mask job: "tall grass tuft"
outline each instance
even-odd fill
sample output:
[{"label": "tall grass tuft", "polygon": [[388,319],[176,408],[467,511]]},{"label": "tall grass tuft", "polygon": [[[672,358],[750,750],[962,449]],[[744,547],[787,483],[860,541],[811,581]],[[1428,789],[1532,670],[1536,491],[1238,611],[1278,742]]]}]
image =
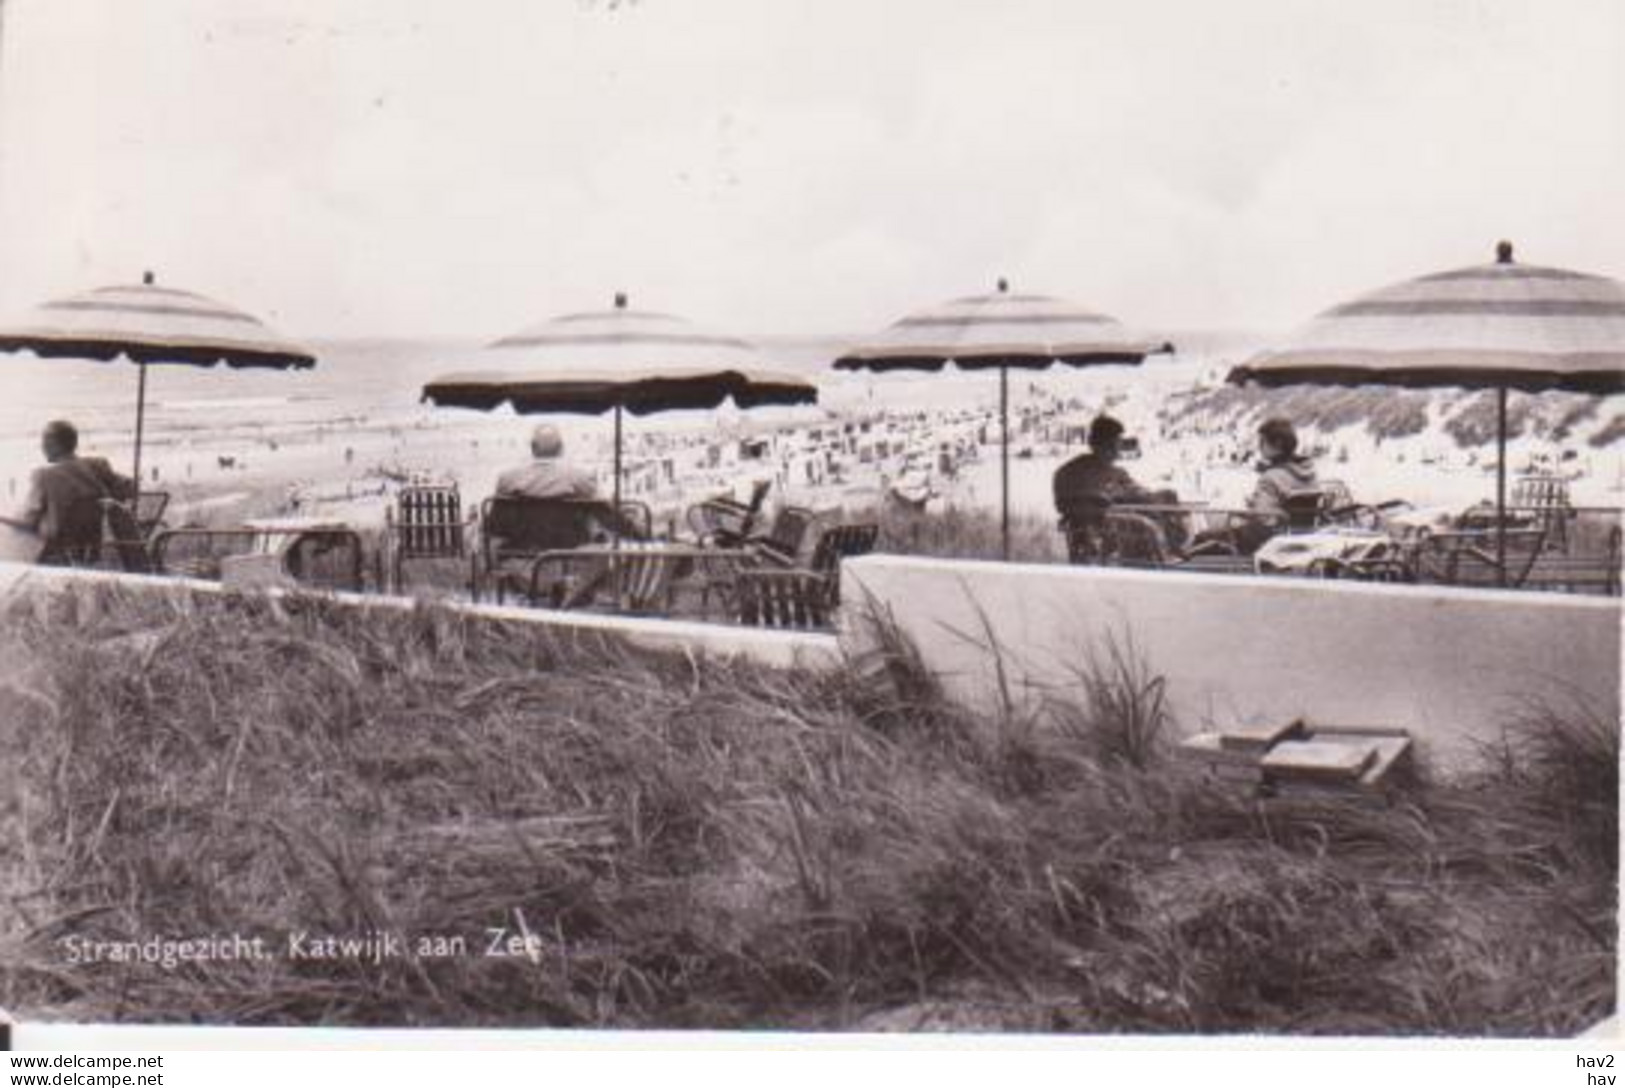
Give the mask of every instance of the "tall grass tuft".
[{"label": "tall grass tuft", "polygon": [[[950,703],[893,627],[875,659],[825,674],[645,652],[606,636],[566,636],[441,608],[358,611],[317,598],[151,597],[84,591],[41,602],[9,598],[0,628],[0,741],[14,758],[0,765],[0,1004],[29,1016],[212,1023],[861,1030],[1190,1031],[1557,1035],[1574,1032],[1613,1010],[1615,864],[1607,830],[1618,802],[1599,767],[1617,767],[1617,723],[1551,705],[1473,781],[1433,786],[1391,806],[1334,797],[1257,801],[1159,757],[1172,732],[1156,671],[1126,637],[1102,644],[1080,669],[1079,699],[1022,728],[983,720]],[[73,963],[68,940],[138,941],[231,934],[262,937],[278,954],[261,962]],[[464,954],[314,959],[287,955],[290,936],[376,932],[467,940]],[[517,955],[483,956],[491,930],[516,939]]]}]

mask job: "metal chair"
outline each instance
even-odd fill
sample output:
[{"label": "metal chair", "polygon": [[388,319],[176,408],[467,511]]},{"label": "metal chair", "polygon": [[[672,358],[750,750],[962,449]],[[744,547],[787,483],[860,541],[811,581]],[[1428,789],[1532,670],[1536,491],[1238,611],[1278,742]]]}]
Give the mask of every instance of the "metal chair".
[{"label": "metal chair", "polygon": [[1495,530],[1444,531],[1422,534],[1412,546],[1410,564],[1416,581],[1461,586],[1520,588],[1524,585],[1544,547],[1544,528],[1505,528],[1506,562],[1504,569],[1498,559]]},{"label": "metal chair", "polygon": [[785,629],[812,629],[828,627],[835,606],[827,579],[806,570],[753,569],[739,572],[735,589],[735,604],[737,617],[741,623],[754,626]]},{"label": "metal chair", "polygon": [[144,574],[152,573],[154,568],[149,551],[148,537],[143,531],[137,515],[125,504],[113,499],[102,499],[101,503],[103,519],[104,543],[110,543],[124,572]]},{"label": "metal chair", "polygon": [[170,502],[170,493],[165,491],[143,491],[138,494],[134,507],[131,512],[136,533],[142,541],[149,542],[157,531],[164,527],[163,517]]},{"label": "metal chair", "polygon": [[537,557],[531,565],[526,597],[531,603],[564,609],[585,608],[597,602],[601,590],[618,613],[668,615],[672,612],[676,578],[689,559],[634,542],[626,542],[616,549],[592,548],[549,552]]},{"label": "metal chair", "polygon": [[684,520],[696,539],[703,543],[727,547],[739,545],[750,536],[754,529],[771,486],[771,481],[759,480],[753,486],[750,498],[745,504],[728,497],[709,498],[687,509]]},{"label": "metal chair", "polygon": [[471,559],[470,590],[477,601],[486,589],[494,587],[496,600],[501,603],[508,588],[518,589],[527,584],[517,571],[547,552],[567,551],[587,545],[617,529],[624,538],[637,540],[640,527],[616,511],[609,503],[594,499],[543,499],[509,496],[491,496],[480,507],[480,546]]},{"label": "metal chair", "polygon": [[1531,475],[1518,478],[1514,483],[1509,503],[1509,510],[1533,519],[1546,533],[1544,545],[1547,550],[1565,554],[1570,550],[1569,527],[1574,514],[1567,479],[1556,476]]},{"label": "metal chair", "polygon": [[1524,581],[1524,587],[1549,591],[1577,593],[1592,593],[1610,596],[1620,596],[1622,579],[1621,526],[1615,525],[1607,533],[1605,549],[1584,555],[1553,554],[1549,552],[1537,556]]},{"label": "metal chair", "polygon": [[816,512],[804,507],[786,505],[779,509],[768,531],[764,534],[750,536],[744,542],[745,547],[762,559],[782,567],[793,567],[799,555],[808,530],[817,517]]},{"label": "metal chair", "polygon": [[1161,526],[1145,514],[1108,510],[1103,522],[1103,540],[1106,551],[1106,561],[1113,565],[1121,566],[1155,568],[1167,566],[1175,559]]},{"label": "metal chair", "polygon": [[812,572],[825,578],[830,582],[832,601],[839,603],[839,567],[844,558],[868,554],[874,550],[879,536],[879,525],[871,523],[835,525],[822,531],[815,542],[808,568]]},{"label": "metal chair", "polygon": [[52,532],[45,540],[36,560],[39,564],[57,566],[92,567],[100,564],[104,531],[103,497],[91,495],[72,499],[56,512]]},{"label": "metal chair", "polygon": [[1107,561],[1109,550],[1105,535],[1105,516],[1112,503],[1102,495],[1087,495],[1079,498],[1061,519],[1061,528],[1066,540],[1069,564],[1088,565]]},{"label": "metal chair", "polygon": [[380,578],[391,591],[398,591],[403,583],[405,563],[409,560],[462,559],[468,554],[467,535],[474,519],[464,517],[459,490],[456,485],[413,485],[401,488],[393,506],[386,509],[384,531],[378,556],[381,569],[387,564],[387,579]]}]

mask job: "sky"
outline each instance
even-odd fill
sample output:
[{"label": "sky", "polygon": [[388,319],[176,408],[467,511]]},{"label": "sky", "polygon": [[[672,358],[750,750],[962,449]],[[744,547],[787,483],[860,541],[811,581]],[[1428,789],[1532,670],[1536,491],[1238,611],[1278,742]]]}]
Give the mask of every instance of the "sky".
[{"label": "sky", "polygon": [[1067,297],[1146,329],[1288,329],[1346,298],[1410,276],[1489,260],[1497,238],[1512,238],[1524,260],[1625,277],[1625,4],[1615,0],[1055,0],[0,0],[0,311],[9,316],[56,295],[142,275],[247,308],[292,336],[499,336],[557,313],[607,305],[613,293],[732,332],[848,335],[878,329],[913,308],[988,289],[1003,275],[1017,288]]}]

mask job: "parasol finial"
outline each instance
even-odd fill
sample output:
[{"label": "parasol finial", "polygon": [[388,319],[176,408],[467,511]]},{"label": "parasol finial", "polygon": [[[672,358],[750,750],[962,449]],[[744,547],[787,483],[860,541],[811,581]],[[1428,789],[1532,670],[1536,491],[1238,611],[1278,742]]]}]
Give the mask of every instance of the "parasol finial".
[{"label": "parasol finial", "polygon": [[1496,250],[1496,263],[1501,264],[1510,264],[1514,263],[1514,248],[1512,242],[1503,240],[1497,243]]},{"label": "parasol finial", "polygon": [[614,297],[614,307],[618,310],[623,310],[627,308],[628,301],[627,296],[624,292],[617,292]]},{"label": "parasol finial", "polygon": [[997,289],[999,293],[1007,293],[1009,288],[1008,280],[1004,277],[1000,276],[997,281]]},{"label": "parasol finial", "polygon": [[150,286],[155,284],[155,275],[150,269],[143,272],[142,281],[144,285]]}]

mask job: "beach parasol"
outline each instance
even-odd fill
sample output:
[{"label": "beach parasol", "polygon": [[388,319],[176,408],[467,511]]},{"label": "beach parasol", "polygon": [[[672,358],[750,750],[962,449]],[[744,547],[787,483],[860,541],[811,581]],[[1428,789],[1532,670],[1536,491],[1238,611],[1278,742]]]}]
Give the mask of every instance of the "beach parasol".
[{"label": "beach parasol", "polygon": [[109,362],[122,358],[138,365],[138,379],[133,478],[139,493],[148,365],[179,364],[208,367],[224,362],[228,367],[288,369],[313,367],[315,356],[274,333],[254,317],[193,293],[155,285],[153,273],[147,272],[140,285],[106,287],[44,303],[17,325],[0,327],[0,352],[28,352],[43,358]]},{"label": "beach parasol", "polygon": [[834,364],[837,369],[884,372],[896,370],[940,371],[951,361],[964,370],[998,369],[1000,374],[1001,457],[1001,536],[1004,559],[1009,557],[1009,368],[1041,369],[1057,363],[1080,367],[1112,363],[1139,364],[1146,355],[1173,348],[1137,337],[1113,319],[1066,301],[1041,295],[1009,293],[1008,282],[1001,278],[994,293],[958,299],[904,316],[872,340],[850,347]]},{"label": "beach parasol", "polygon": [[1309,384],[1492,388],[1498,392],[1497,559],[1505,579],[1507,392],[1557,390],[1613,395],[1625,391],[1625,284],[1599,275],[1516,263],[1511,243],[1500,242],[1494,263],[1427,275],[1378,290],[1326,311],[1280,345],[1256,355],[1232,371],[1228,380],[1266,385]]},{"label": "beach parasol", "polygon": [[707,332],[675,316],[629,308],[625,294],[616,294],[613,309],[562,315],[494,342],[484,351],[490,368],[436,378],[423,387],[423,398],[437,405],[491,410],[507,402],[520,414],[556,412],[587,414],[614,413],[614,504],[620,505],[623,411],[639,416],[667,410],[717,408],[730,397],[740,408],[815,403],[817,387],[800,376],[765,368],[751,345],[742,340]]}]

